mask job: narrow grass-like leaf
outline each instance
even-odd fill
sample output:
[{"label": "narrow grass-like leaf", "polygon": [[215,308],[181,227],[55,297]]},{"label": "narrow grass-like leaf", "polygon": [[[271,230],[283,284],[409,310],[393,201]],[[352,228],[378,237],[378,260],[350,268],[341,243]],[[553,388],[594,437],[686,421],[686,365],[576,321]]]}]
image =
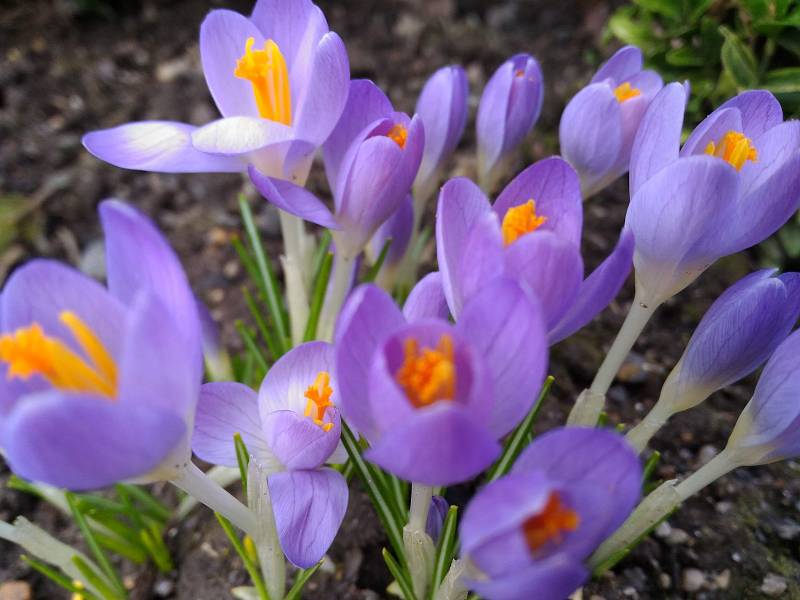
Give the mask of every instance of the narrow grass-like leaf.
[{"label": "narrow grass-like leaf", "polygon": [[233,547],[242,560],[245,567],[261,600],[271,600],[265,587],[258,565],[254,563],[238,536],[234,530],[232,525],[225,517],[220,514],[215,512],[216,517]]},{"label": "narrow grass-like leaf", "polygon": [[541,408],[544,400],[548,395],[554,379],[552,376],[548,376],[545,381],[535,403],[523,420],[513,432],[506,442],[501,457],[490,469],[487,474],[487,481],[491,482],[508,473],[519,455],[527,444],[527,440]]},{"label": "narrow grass-like leaf", "polygon": [[646,495],[660,484],[658,481],[653,481],[653,475],[657,466],[660,461],[661,455],[659,451],[654,451],[647,460],[643,468],[643,493]]},{"label": "narrow grass-like leaf", "polygon": [[256,324],[258,330],[261,336],[265,341],[273,359],[280,356],[282,351],[278,341],[263,317],[260,309],[253,296],[247,288],[243,286],[241,290],[247,306]]},{"label": "narrow grass-like leaf", "polygon": [[163,539],[163,534],[161,526],[154,521],[150,521],[144,529],[140,531],[141,540],[143,545],[147,548],[148,552],[158,568],[163,574],[173,570],[174,566],[170,553]]},{"label": "narrow grass-like leaf", "polygon": [[248,351],[253,357],[258,366],[263,370],[267,371],[269,367],[269,363],[262,353],[261,350],[256,343],[250,331],[241,320],[237,320],[235,324],[236,329],[244,343]]},{"label": "narrow grass-like leaf", "polygon": [[333,254],[329,252],[324,255],[319,272],[315,280],[310,307],[309,316],[303,338],[305,342],[311,341],[315,339],[319,320],[327,289],[333,264]]},{"label": "narrow grass-like leaf", "polygon": [[49,566],[45,563],[27,555],[22,555],[20,558],[35,570],[61,587],[74,594],[80,594],[87,600],[99,600],[95,594],[81,586],[76,585],[70,578]]},{"label": "narrow grass-like leaf", "polygon": [[413,591],[413,588],[405,573],[389,550],[383,547],[382,551],[382,555],[389,571],[395,579],[403,594],[405,600],[416,600],[416,596]]},{"label": "narrow grass-like leaf", "polygon": [[104,578],[98,573],[85,561],[78,555],[74,555],[71,560],[86,580],[86,582],[92,586],[107,600],[120,600],[127,599],[127,592],[123,586],[120,591],[115,589],[116,585],[112,586],[108,584]]},{"label": "narrow grass-like leaf", "polygon": [[362,283],[370,283],[374,282],[382,267],[387,255],[393,241],[393,238],[389,237],[385,241],[375,262],[368,270],[362,280]]},{"label": "narrow grass-like leaf", "polygon": [[321,566],[323,562],[321,559],[317,564],[307,569],[302,569],[298,571],[294,583],[285,597],[284,600],[300,600],[302,591],[307,582]]},{"label": "narrow grass-like leaf", "polygon": [[409,495],[408,485],[392,474],[387,473],[386,478],[388,486],[391,491],[391,495],[394,501],[397,512],[400,515],[407,516],[409,509]]},{"label": "narrow grass-like leaf", "polygon": [[118,484],[118,488],[125,490],[130,496],[141,504],[143,512],[148,516],[156,520],[166,523],[171,518],[171,511],[146,490],[140,486],[128,484]]},{"label": "narrow grass-like leaf", "polygon": [[236,432],[233,437],[238,465],[244,494],[247,498],[247,478],[249,462],[250,459],[248,450],[239,432]]},{"label": "narrow grass-like leaf", "polygon": [[331,230],[325,229],[321,235],[312,260],[312,281],[316,281],[319,276],[324,258],[329,252],[330,245],[332,240]]},{"label": "narrow grass-like leaf", "polygon": [[99,544],[104,548],[127,559],[136,564],[143,564],[148,561],[149,554],[144,546],[139,544],[133,545],[127,540],[100,532],[93,532]]},{"label": "narrow grass-like leaf", "polygon": [[456,552],[456,535],[458,508],[457,506],[450,506],[442,527],[437,545],[431,586],[429,592],[429,600],[434,600],[438,588],[444,578]]}]

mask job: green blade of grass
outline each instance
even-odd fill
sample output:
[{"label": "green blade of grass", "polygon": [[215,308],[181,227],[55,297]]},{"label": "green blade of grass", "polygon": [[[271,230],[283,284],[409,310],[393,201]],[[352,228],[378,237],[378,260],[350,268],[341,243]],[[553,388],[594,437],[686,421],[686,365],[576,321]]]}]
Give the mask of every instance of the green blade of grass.
[{"label": "green blade of grass", "polygon": [[416,595],[414,594],[412,585],[407,576],[394,557],[386,548],[382,548],[382,554],[383,558],[390,572],[397,582],[404,596],[405,600],[416,600]]},{"label": "green blade of grass", "polygon": [[243,545],[233,528],[232,524],[222,515],[215,512],[215,516],[223,529],[230,542],[241,559],[256,589],[261,600],[271,600],[267,591],[260,573],[259,567],[255,564]]},{"label": "green blade of grass", "polygon": [[154,519],[165,523],[171,518],[171,511],[146,490],[140,486],[128,484],[118,484],[118,487],[124,490],[134,499],[142,505],[143,512]]},{"label": "green blade of grass", "polygon": [[88,584],[92,585],[106,600],[118,600],[127,598],[127,592],[123,587],[121,591],[116,590],[116,585],[112,586],[108,584],[104,578],[98,573],[85,561],[79,555],[74,555],[71,559],[73,563],[83,576]]},{"label": "green blade of grass", "polygon": [[324,258],[328,254],[332,238],[330,230],[325,229],[320,237],[319,241],[312,260],[312,275],[313,273],[312,281],[316,281],[319,276]]},{"label": "green blade of grass", "polygon": [[235,447],[237,462],[240,473],[241,481],[245,498],[247,497],[248,473],[249,459],[250,461],[249,453],[240,433],[236,432],[233,437],[233,442]]},{"label": "green blade of grass", "polygon": [[362,283],[370,283],[374,282],[384,263],[389,250],[392,244],[393,239],[389,236],[385,241],[375,262],[369,269],[362,280]]},{"label": "green blade of grass", "polygon": [[284,600],[300,600],[302,591],[308,581],[321,566],[323,562],[321,559],[317,564],[307,569],[303,569],[299,570],[294,583],[285,597]]},{"label": "green blade of grass", "polygon": [[303,340],[307,342],[316,339],[317,328],[329,281],[332,268],[333,258],[333,254],[328,251],[323,258],[319,273],[315,280],[310,307],[309,317],[304,334]]},{"label": "green blade of grass", "polygon": [[236,329],[250,354],[261,369],[266,372],[269,368],[269,364],[254,339],[251,333],[246,326],[241,320],[237,320],[235,324]]},{"label": "green blade of grass", "polygon": [[87,600],[99,600],[96,595],[82,586],[77,585],[67,576],[59,572],[43,562],[23,554],[20,558],[35,570],[61,587],[74,594],[80,594]]},{"label": "green blade of grass", "polygon": [[248,308],[256,324],[258,330],[261,336],[265,341],[273,359],[281,355],[281,349],[278,341],[275,337],[265,321],[257,304],[253,296],[246,287],[242,287],[242,293]]},{"label": "green blade of grass", "polygon": [[432,584],[429,591],[429,600],[434,600],[438,588],[444,578],[456,552],[456,534],[458,506],[450,506],[441,531],[437,545],[432,580]]}]

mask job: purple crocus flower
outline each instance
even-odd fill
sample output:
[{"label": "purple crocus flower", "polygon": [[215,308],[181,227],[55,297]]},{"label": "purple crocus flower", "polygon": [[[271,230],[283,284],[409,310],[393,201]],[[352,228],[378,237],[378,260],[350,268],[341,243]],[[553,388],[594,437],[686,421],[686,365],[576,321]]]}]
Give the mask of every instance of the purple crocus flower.
[{"label": "purple crocus flower", "polygon": [[379,257],[387,240],[392,239],[381,269],[381,273],[391,270],[398,266],[404,257],[411,238],[414,218],[413,198],[408,194],[393,215],[381,225],[372,237],[366,249],[366,253],[373,264]]},{"label": "purple crocus flower", "polygon": [[434,543],[437,543],[449,510],[450,505],[444,497],[437,495],[432,495],[430,506],[428,513],[426,523],[426,533],[432,539]]},{"label": "purple crocus flower", "polygon": [[479,103],[477,118],[478,168],[478,177],[482,188],[488,192],[503,173],[505,160],[522,142],[532,129],[540,114],[544,95],[543,76],[538,63],[532,56],[525,54],[517,54],[501,65],[487,83]]},{"label": "purple crocus flower", "polygon": [[111,200],[102,203],[99,210],[106,237],[107,288],[73,269],[50,260],[34,260],[15,271],[9,279],[0,298],[0,444],[12,469],[24,478],[74,490],[99,488],[124,480],[153,481],[173,478],[190,459],[189,440],[202,373],[202,345],[196,302],[177,257],[153,224],[144,216],[126,204]]},{"label": "purple crocus flower", "polygon": [[332,375],[334,362],[333,346],[323,342],[310,342],[294,348],[275,363],[266,375],[258,393],[239,383],[210,383],[202,386],[192,446],[196,454],[204,460],[220,465],[237,466],[233,436],[239,433],[252,456],[268,473],[268,486],[280,543],[286,557],[297,566],[307,568],[317,563],[327,551],[341,524],[347,506],[348,490],[346,482],[340,473],[323,465],[328,462],[343,462],[346,456],[340,446],[341,423],[338,410],[339,386]]},{"label": "purple crocus flower", "polygon": [[589,577],[583,563],[592,551],[624,521],[640,498],[642,470],[636,454],[619,435],[605,430],[567,427],[554,430],[539,437],[521,454],[511,473],[480,490],[467,507],[460,528],[462,552],[480,570],[481,575],[468,582],[469,587],[489,600],[524,600],[535,597],[544,600],[563,600]]},{"label": "purple crocus flower", "polygon": [[144,121],[90,133],[83,138],[84,145],[95,156],[119,167],[162,172],[245,172],[249,165],[270,176],[304,181],[315,150],[328,138],[344,109],[349,78],[349,64],[344,44],[335,33],[330,32],[322,11],[309,0],[258,0],[250,18],[228,10],[213,10],[201,25],[200,50],[206,81],[223,118],[201,127],[170,121]]},{"label": "purple crocus flower", "polygon": [[365,457],[401,478],[424,485],[448,485],[471,478],[489,466],[501,451],[497,441],[522,419],[531,406],[544,378],[547,351],[539,308],[513,280],[499,278],[486,283],[484,290],[465,306],[460,322],[454,326],[438,317],[443,305],[441,286],[436,273],[423,279],[422,291],[412,293],[402,313],[387,293],[372,285],[361,286],[352,293],[342,311],[336,329],[336,364],[343,416],[372,444]]},{"label": "purple crocus flower", "polygon": [[800,121],[783,122],[780,104],[768,91],[749,91],[732,98],[706,118],[680,147],[681,132],[686,96],[685,87],[679,84],[668,84],[653,100],[644,117],[634,142],[630,171],[631,201],[626,222],[636,238],[634,262],[642,302],[653,307],[681,291],[718,258],[740,251],[761,241],[776,231],[797,209],[800,202]]},{"label": "purple crocus flower", "polygon": [[466,73],[461,66],[447,66],[439,69],[425,83],[416,105],[416,111],[425,126],[426,138],[422,162],[414,184],[414,194],[421,204],[434,193],[439,182],[444,164],[456,148],[463,134],[467,119],[468,83]]},{"label": "purple crocus flower", "polygon": [[286,181],[270,178],[251,167],[251,179],[265,198],[280,208],[309,221],[334,230],[338,250],[351,259],[361,251],[380,225],[396,211],[408,194],[419,167],[425,142],[423,126],[419,116],[410,117],[403,113],[395,112],[385,94],[369,80],[357,80],[350,83],[350,91],[342,117],[324,147],[326,173],[333,193],[334,207],[333,213],[315,196],[303,188]]},{"label": "purple crocus flower", "polygon": [[563,159],[552,157],[535,163],[518,175],[502,192],[493,205],[475,184],[464,178],[452,179],[441,189],[436,226],[438,262],[443,276],[444,291],[453,316],[459,320],[465,302],[485,285],[488,279],[502,274],[515,278],[537,295],[541,303],[551,343],[564,339],[582,327],[607,305],[620,289],[630,270],[634,240],[625,232],[612,254],[584,281],[580,244],[583,217],[580,185],[576,173]]},{"label": "purple crocus flower", "polygon": [[643,69],[642,50],[633,46],[625,46],[616,52],[596,73],[589,84],[574,96],[567,105],[562,115],[559,131],[561,151],[565,159],[573,166],[580,176],[583,198],[588,198],[628,171],[633,141],[641,120],[649,104],[663,86],[662,78],[653,71]]}]

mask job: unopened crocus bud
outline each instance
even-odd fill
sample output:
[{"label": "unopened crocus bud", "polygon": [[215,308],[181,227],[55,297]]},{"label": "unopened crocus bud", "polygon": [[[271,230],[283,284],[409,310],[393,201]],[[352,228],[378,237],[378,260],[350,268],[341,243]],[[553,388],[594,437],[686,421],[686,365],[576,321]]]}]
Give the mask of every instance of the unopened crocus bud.
[{"label": "unopened crocus bud", "polygon": [[434,542],[437,542],[449,509],[449,504],[443,496],[434,495],[431,499],[429,511],[427,517],[426,528],[426,532]]},{"label": "unopened crocus bud", "polygon": [[562,156],[579,172],[584,200],[599,191],[628,171],[633,141],[641,120],[649,104],[663,86],[662,78],[653,71],[642,69],[642,52],[638,47],[626,46],[615,53],[596,73],[589,84],[576,94],[567,105],[561,119],[559,133]]},{"label": "unopened crocus bud", "polygon": [[542,72],[535,58],[526,54],[517,54],[502,64],[490,79],[485,88],[479,104],[477,119],[478,167],[478,176],[481,187],[488,193],[503,174],[507,159],[529,133],[540,115],[544,92]]},{"label": "unopened crocus bud", "polygon": [[411,236],[414,218],[412,197],[408,195],[392,216],[381,225],[373,236],[366,250],[367,256],[372,264],[378,260],[383,249],[388,240],[392,239],[383,262],[381,274],[394,268],[399,264],[406,252]]},{"label": "unopened crocus bud", "polygon": [[766,269],[748,275],[725,291],[706,313],[689,342],[683,355],[666,380],[657,403],[643,421],[628,434],[628,439],[638,450],[642,450],[652,436],[671,415],[698,405],[715,392],[748,375],[766,361],[776,348],[788,335],[800,315],[800,273],[788,273],[775,277],[775,270]]},{"label": "unopened crocus bud", "polygon": [[459,66],[447,66],[438,70],[428,79],[417,101],[416,112],[422,120],[426,134],[425,146],[421,165],[414,184],[414,194],[420,204],[424,203],[434,192],[439,182],[443,165],[455,149],[464,131],[467,116],[468,82],[464,69]]}]

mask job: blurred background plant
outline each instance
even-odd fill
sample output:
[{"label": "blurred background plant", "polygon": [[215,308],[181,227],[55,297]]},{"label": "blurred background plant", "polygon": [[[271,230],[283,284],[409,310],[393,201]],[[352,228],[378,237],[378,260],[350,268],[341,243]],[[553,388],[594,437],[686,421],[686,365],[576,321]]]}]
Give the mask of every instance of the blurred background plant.
[{"label": "blurred background plant", "polygon": [[[616,10],[608,22],[606,37],[639,46],[644,52],[648,65],[662,74],[665,80],[689,80],[692,91],[684,125],[689,130],[726,99],[745,89],[766,89],[774,93],[782,105],[787,118],[800,116],[800,0],[634,0]],[[759,259],[762,263],[788,269],[800,268],[800,214],[777,234],[758,247]]]}]

